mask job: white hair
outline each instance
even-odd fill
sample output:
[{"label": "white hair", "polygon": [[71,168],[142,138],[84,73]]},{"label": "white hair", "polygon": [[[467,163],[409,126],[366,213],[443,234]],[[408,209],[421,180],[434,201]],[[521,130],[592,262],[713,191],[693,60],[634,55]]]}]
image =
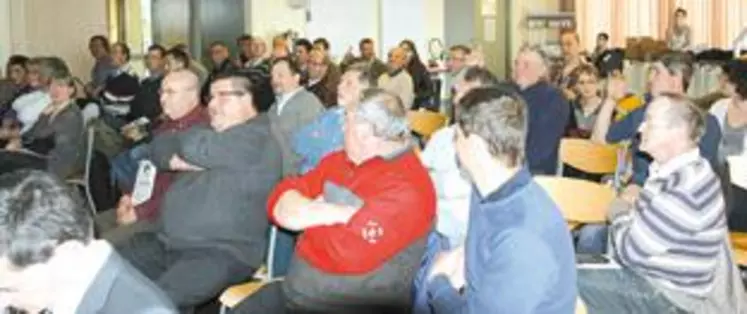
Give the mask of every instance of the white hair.
[{"label": "white hair", "polygon": [[376,137],[387,140],[401,140],[405,138],[409,135],[409,128],[406,111],[400,98],[396,95],[382,89],[375,88],[364,91],[362,101],[355,107],[355,116],[370,124]]}]

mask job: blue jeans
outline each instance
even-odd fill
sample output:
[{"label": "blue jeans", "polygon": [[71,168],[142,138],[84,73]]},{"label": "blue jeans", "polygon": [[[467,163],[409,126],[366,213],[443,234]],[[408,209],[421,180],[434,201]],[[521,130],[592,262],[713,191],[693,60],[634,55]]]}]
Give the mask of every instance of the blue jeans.
[{"label": "blue jeans", "polygon": [[611,269],[589,269],[579,265],[577,270],[579,293],[587,308],[589,314],[595,314],[599,313],[608,314],[646,313],[669,314],[688,313],[673,304],[660,292],[644,278],[625,268]]},{"label": "blue jeans", "polygon": [[130,191],[134,185],[136,179],[139,166],[139,162],[148,158],[149,158],[149,150],[147,144],[141,144],[121,153],[114,158],[111,163],[111,176],[113,181],[122,189],[126,191]]},{"label": "blue jeans", "polygon": [[577,253],[594,254],[604,254],[607,248],[608,228],[607,224],[588,224],[580,227],[577,233],[577,238],[576,249]]}]

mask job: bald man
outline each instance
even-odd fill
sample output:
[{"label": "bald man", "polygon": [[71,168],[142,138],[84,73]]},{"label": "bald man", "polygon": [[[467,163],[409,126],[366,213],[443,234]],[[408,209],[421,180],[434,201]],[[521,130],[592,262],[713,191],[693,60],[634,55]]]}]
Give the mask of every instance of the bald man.
[{"label": "bald man", "polygon": [[380,76],[378,79],[378,87],[386,90],[398,95],[406,108],[412,107],[415,96],[414,91],[414,84],[412,78],[405,68],[407,64],[407,53],[402,47],[397,47],[389,51],[388,71]]},{"label": "bald man", "polygon": [[[199,92],[199,79],[192,71],[182,70],[168,73],[162,84],[160,100],[165,118],[154,131],[154,137],[151,143],[144,143],[116,157],[112,166],[112,173],[118,184],[125,194],[131,193],[135,182],[138,169],[142,161],[150,158],[154,150],[172,141],[172,139],[195,125],[207,123],[208,119],[206,110],[200,105]],[[120,204],[137,206],[119,206],[128,210],[109,211],[102,213],[97,220],[101,232],[104,238],[116,243],[122,241],[135,232],[152,229],[154,220],[158,217],[158,211],[164,195],[171,182],[172,171],[159,171],[155,178],[151,198],[140,204],[133,204],[129,194],[122,197]]]},{"label": "bald man", "polygon": [[340,81],[340,77],[331,74],[328,57],[326,55],[322,50],[314,49],[310,52],[307,67],[309,79],[306,88],[318,97],[326,109],[327,108],[337,105],[337,87]]}]

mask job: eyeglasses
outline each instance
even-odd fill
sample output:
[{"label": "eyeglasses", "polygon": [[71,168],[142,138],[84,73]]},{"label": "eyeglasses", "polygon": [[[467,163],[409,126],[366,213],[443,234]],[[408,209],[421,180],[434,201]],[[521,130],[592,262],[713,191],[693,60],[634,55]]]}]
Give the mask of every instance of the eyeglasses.
[{"label": "eyeglasses", "polygon": [[247,95],[248,93],[243,91],[239,91],[235,90],[237,91],[218,91],[211,93],[208,97],[208,101],[210,101],[215,98],[239,97],[241,97]]}]

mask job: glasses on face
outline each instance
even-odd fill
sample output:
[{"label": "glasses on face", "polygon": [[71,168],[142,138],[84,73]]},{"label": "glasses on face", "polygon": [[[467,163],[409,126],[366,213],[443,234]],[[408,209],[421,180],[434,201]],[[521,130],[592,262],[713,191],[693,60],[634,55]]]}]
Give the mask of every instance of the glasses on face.
[{"label": "glasses on face", "polygon": [[310,62],[307,64],[311,67],[322,67],[326,64],[322,62]]},{"label": "glasses on face", "polygon": [[597,84],[597,81],[595,80],[579,80],[578,83],[582,85],[590,85]]},{"label": "glasses on face", "polygon": [[222,99],[232,97],[243,97],[243,96],[248,94],[247,92],[241,91],[218,91],[214,92],[210,92],[212,93],[208,96],[208,102],[213,100],[214,99]]}]

